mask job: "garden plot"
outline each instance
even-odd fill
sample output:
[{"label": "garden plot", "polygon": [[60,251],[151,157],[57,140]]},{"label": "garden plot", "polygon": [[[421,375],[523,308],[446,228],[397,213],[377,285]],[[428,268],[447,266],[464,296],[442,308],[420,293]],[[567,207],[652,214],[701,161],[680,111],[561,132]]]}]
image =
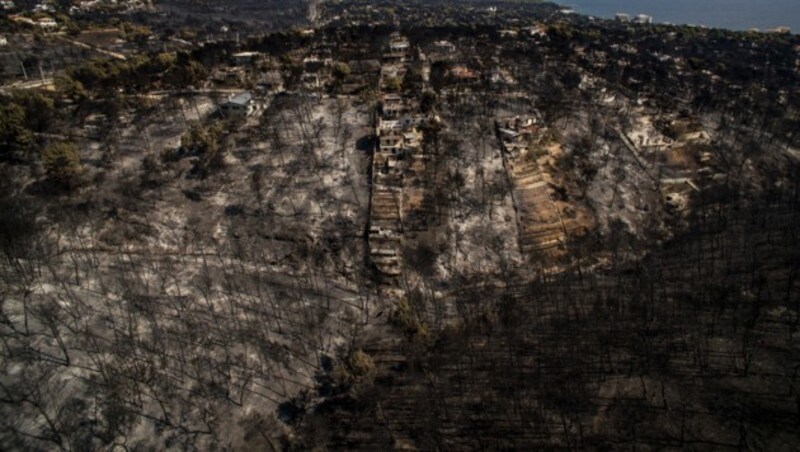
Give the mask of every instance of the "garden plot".
[{"label": "garden plot", "polygon": [[545,132],[534,126],[532,119],[504,120],[501,130],[506,169],[511,183],[518,224],[518,241],[520,249],[523,253],[543,253],[554,256],[562,254],[570,236],[583,236],[594,227],[595,222],[592,214],[585,206],[576,202],[566,202],[566,195],[559,196],[559,188],[565,195],[567,182],[559,179],[551,172],[556,159],[561,153],[561,146],[555,142],[544,142]]}]

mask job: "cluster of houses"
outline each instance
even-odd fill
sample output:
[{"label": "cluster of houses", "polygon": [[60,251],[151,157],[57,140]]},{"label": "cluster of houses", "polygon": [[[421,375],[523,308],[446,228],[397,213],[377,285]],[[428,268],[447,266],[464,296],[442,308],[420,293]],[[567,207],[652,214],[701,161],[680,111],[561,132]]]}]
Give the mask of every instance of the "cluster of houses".
[{"label": "cluster of houses", "polygon": [[[272,65],[271,59],[259,52],[249,51],[244,51],[231,54],[229,63],[215,68],[210,75],[210,80],[216,88],[236,88],[249,83],[255,86],[256,93],[267,93],[272,94],[284,91],[284,76],[276,65]],[[256,95],[251,91],[247,90],[229,96],[219,104],[219,112],[225,117],[248,117],[259,110],[259,104],[256,100]],[[264,67],[271,68],[263,70]]]},{"label": "cluster of houses", "polygon": [[13,15],[9,16],[9,20],[17,23],[29,25],[44,30],[54,30],[58,28],[58,24],[55,19],[47,16],[39,17],[35,19],[26,16],[20,15]]},{"label": "cluster of houses", "polygon": [[392,81],[404,75],[411,61],[411,51],[408,39],[397,34],[391,36],[381,69],[380,85],[383,93],[378,108],[376,126],[377,146],[373,155],[372,166],[370,224],[369,233],[370,255],[372,262],[382,273],[392,276],[400,275],[402,268],[401,250],[404,230],[415,224],[410,214],[416,211],[423,195],[418,189],[408,184],[413,180],[414,172],[424,165],[425,158],[422,147],[423,135],[419,127],[424,120],[417,104],[410,99],[392,90]]},{"label": "cluster of houses", "polygon": [[[12,0],[0,0],[0,9],[7,11],[19,10],[20,14],[10,15],[8,19],[15,22],[32,26],[44,30],[51,31],[59,28],[58,22],[51,16],[57,14],[56,2],[42,1],[30,8],[21,8]],[[77,0],[71,2],[67,12],[71,15],[103,10],[115,10],[132,11],[144,8],[149,5],[149,0]]]},{"label": "cluster of houses", "polygon": [[113,10],[126,11],[130,12],[143,9],[149,6],[151,2],[148,0],[126,0],[122,1],[114,0],[78,0],[72,2],[72,5],[69,10],[70,15],[95,11]]},{"label": "cluster of houses", "polygon": [[232,96],[220,104],[219,109],[222,114],[227,117],[244,117],[249,116],[255,112],[256,106],[252,93],[248,91],[245,91]]},{"label": "cluster of houses", "polygon": [[231,54],[228,64],[215,67],[210,74],[210,80],[216,88],[233,88],[248,84],[252,84],[257,92],[268,93],[275,93],[282,92],[285,88],[284,77],[278,65],[268,57],[260,52],[244,51]]},{"label": "cluster of houses", "polygon": [[624,23],[630,22],[640,24],[651,24],[653,20],[652,16],[641,14],[632,17],[628,14],[624,13],[619,13],[615,15],[615,19],[619,22],[626,22]]}]

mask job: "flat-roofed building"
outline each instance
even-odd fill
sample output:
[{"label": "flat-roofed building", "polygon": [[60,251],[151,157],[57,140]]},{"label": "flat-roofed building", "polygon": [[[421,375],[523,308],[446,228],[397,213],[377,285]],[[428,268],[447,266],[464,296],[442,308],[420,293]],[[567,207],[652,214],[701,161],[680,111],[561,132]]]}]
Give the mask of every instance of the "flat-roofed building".
[{"label": "flat-roofed building", "polygon": [[219,109],[225,116],[250,116],[255,110],[255,104],[252,93],[246,91],[235,95],[220,105]]}]

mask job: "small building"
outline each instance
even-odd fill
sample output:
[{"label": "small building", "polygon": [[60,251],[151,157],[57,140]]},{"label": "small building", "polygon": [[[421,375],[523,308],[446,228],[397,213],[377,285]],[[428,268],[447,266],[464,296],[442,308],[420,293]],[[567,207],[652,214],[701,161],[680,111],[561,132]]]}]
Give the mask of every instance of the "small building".
[{"label": "small building", "polygon": [[0,46],[4,46],[8,44],[7,38],[5,36],[1,35],[0,36]]},{"label": "small building", "polygon": [[380,77],[383,79],[399,78],[403,78],[408,71],[407,67],[403,65],[393,64],[387,64],[382,66],[380,70]]},{"label": "small building", "polygon": [[393,154],[397,153],[403,146],[403,142],[404,138],[403,133],[395,130],[390,130],[381,134],[380,139],[380,151],[385,152],[390,152]]},{"label": "small building", "polygon": [[476,72],[464,66],[459,65],[452,68],[448,73],[457,80],[466,81],[476,80],[479,79],[479,74]]},{"label": "small building", "polygon": [[647,15],[643,14],[638,14],[640,15],[637,15],[634,21],[635,22],[639,24],[651,24],[653,19],[652,20],[652,16]]},{"label": "small building", "polygon": [[779,34],[790,34],[791,32],[791,27],[781,26],[770,29],[767,30],[768,33]]},{"label": "small building", "polygon": [[253,64],[260,55],[260,52],[239,52],[231,55],[234,64],[242,66],[247,65]]},{"label": "small building", "polygon": [[434,62],[453,60],[457,53],[457,49],[456,45],[449,41],[441,40],[433,43],[427,47],[427,57],[429,61]]},{"label": "small building", "polygon": [[246,91],[241,93],[240,93],[233,96],[219,106],[219,109],[221,113],[227,116],[250,116],[255,110],[255,105],[252,93]]},{"label": "small building", "polygon": [[384,55],[384,61],[389,62],[399,62],[397,63],[405,62],[409,59],[411,47],[408,39],[398,33],[393,33],[390,38],[387,51]]},{"label": "small building", "polygon": [[321,89],[323,85],[323,81],[319,74],[315,73],[303,73],[301,76],[301,81],[302,85],[306,90],[315,91]]},{"label": "small building", "polygon": [[33,8],[33,12],[53,12],[56,10],[55,9],[54,5],[47,2],[42,2],[38,4]]},{"label": "small building", "polygon": [[529,35],[529,36],[540,37],[546,35],[546,31],[543,26],[538,25],[534,25],[529,27],[523,28],[523,31]]},{"label": "small building", "polygon": [[614,16],[616,21],[625,23],[630,22],[630,15],[628,14],[622,13],[618,13]]},{"label": "small building", "polygon": [[422,80],[426,83],[430,82],[430,79],[432,67],[431,62],[427,59],[423,59],[419,65],[418,70],[421,76]]},{"label": "small building", "polygon": [[391,39],[389,45],[389,52],[406,52],[410,50],[410,45],[409,41],[405,38],[400,36],[396,36]]},{"label": "small building", "polygon": [[418,148],[422,146],[423,136],[421,131],[414,127],[408,129],[403,132],[403,140],[405,148]]},{"label": "small building", "polygon": [[502,138],[509,141],[514,140],[519,134],[519,133],[513,130],[506,128],[501,127],[497,129],[499,133]]},{"label": "small building", "polygon": [[50,29],[57,28],[58,26],[57,22],[53,19],[48,17],[44,17],[44,18],[39,19],[36,23],[37,26],[44,29]]},{"label": "small building", "polygon": [[404,101],[403,96],[396,94],[386,94],[382,96],[381,105],[381,109],[384,119],[396,119],[401,115],[409,111],[409,107]]},{"label": "small building", "polygon": [[437,51],[445,53],[456,53],[456,48],[455,44],[445,40],[441,40],[433,43],[433,48]]},{"label": "small building", "polygon": [[333,60],[328,56],[314,55],[310,55],[303,59],[303,67],[306,72],[320,72],[333,66]]}]

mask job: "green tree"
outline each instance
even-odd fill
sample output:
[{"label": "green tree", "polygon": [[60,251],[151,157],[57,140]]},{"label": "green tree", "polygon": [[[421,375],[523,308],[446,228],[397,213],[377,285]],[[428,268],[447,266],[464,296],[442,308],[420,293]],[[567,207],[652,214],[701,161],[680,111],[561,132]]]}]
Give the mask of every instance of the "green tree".
[{"label": "green tree", "polygon": [[20,90],[14,92],[11,99],[12,103],[20,106],[24,111],[24,123],[25,127],[36,132],[43,132],[47,130],[51,124],[55,114],[55,104],[53,98],[40,92],[31,90],[24,91]]},{"label": "green tree", "polygon": [[333,75],[336,80],[340,83],[344,81],[350,74],[351,70],[348,64],[341,62],[336,62],[333,68]]},{"label": "green tree", "polygon": [[42,153],[42,163],[48,178],[51,182],[59,188],[63,188],[70,189],[76,186],[79,177],[82,171],[77,147],[74,143],[64,142],[57,142],[49,145]]},{"label": "green tree", "polygon": [[404,298],[397,302],[394,309],[391,313],[389,319],[389,323],[402,330],[409,338],[416,339],[426,339],[429,334],[428,328],[424,321],[421,320],[418,314],[408,300]]},{"label": "green tree", "polygon": [[191,58],[189,54],[185,52],[179,52],[176,56],[174,64],[166,77],[165,82],[178,89],[190,86],[197,86],[208,77],[208,72],[205,66],[197,60]]},{"label": "green tree", "polygon": [[85,99],[87,97],[87,93],[83,85],[80,81],[76,80],[67,74],[63,74],[55,77],[55,86],[58,93],[63,97],[79,100]]},{"label": "green tree", "polygon": [[145,44],[152,34],[152,32],[149,27],[137,25],[129,22],[125,22],[122,27],[124,32],[125,38],[127,40],[141,45]]},{"label": "green tree", "polygon": [[371,356],[359,349],[357,349],[348,355],[334,370],[334,379],[346,386],[351,386],[358,383],[371,384],[376,375],[376,367]]},{"label": "green tree", "polygon": [[400,78],[394,77],[393,77],[386,80],[385,85],[386,90],[391,92],[395,92],[400,90],[402,86],[402,82]]},{"label": "green tree", "polygon": [[181,139],[181,147],[184,152],[198,156],[199,158],[193,170],[204,177],[211,173],[215,169],[222,167],[224,160],[226,148],[223,123],[216,123],[211,126],[205,127],[200,125],[192,127]]},{"label": "green tree", "polygon": [[31,131],[26,127],[25,115],[25,111],[19,104],[11,103],[0,108],[0,161],[13,161],[24,160],[24,158],[34,146],[34,137]]}]

